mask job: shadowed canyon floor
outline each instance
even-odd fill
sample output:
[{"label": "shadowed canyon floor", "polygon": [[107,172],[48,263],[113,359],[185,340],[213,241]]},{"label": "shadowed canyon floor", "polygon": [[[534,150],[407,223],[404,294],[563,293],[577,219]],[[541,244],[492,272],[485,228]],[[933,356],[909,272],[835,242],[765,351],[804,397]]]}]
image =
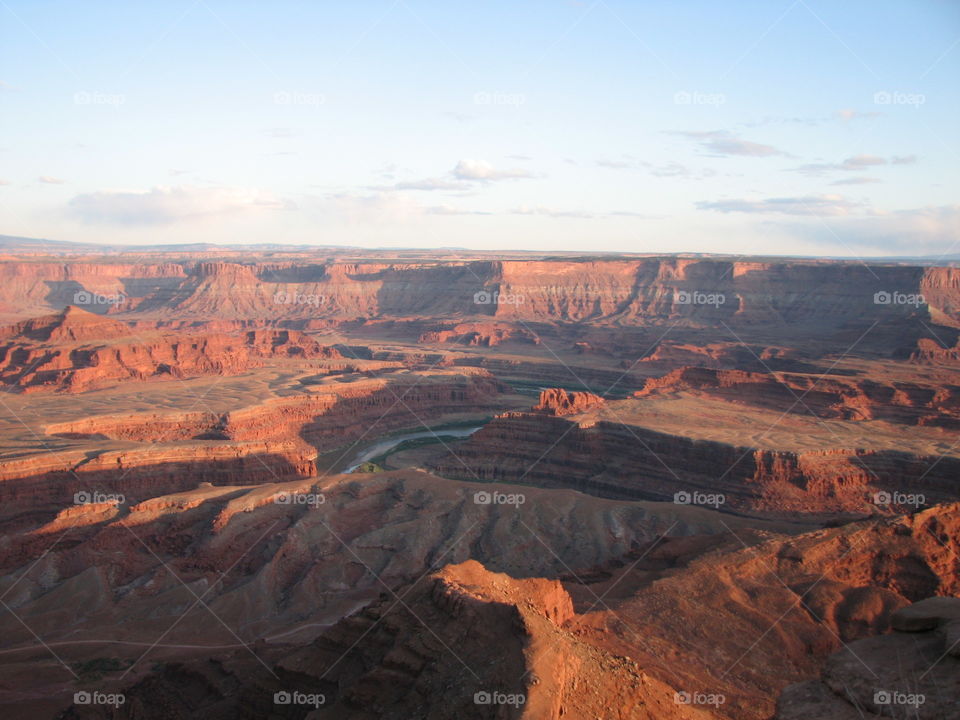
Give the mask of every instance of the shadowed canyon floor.
[{"label": "shadowed canyon floor", "polygon": [[139,259],[33,256],[0,260],[0,707],[7,718],[255,719],[655,719],[954,718],[960,579],[960,271],[953,267],[671,256],[557,257],[356,252],[224,254],[156,252]]}]

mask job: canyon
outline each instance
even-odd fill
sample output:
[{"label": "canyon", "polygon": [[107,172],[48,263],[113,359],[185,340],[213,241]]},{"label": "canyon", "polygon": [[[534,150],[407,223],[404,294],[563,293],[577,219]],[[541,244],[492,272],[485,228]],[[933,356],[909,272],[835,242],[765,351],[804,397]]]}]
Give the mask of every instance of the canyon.
[{"label": "canyon", "polygon": [[325,249],[151,250],[86,255],[30,248],[0,258],[0,707],[6,717],[82,719],[432,718],[787,720],[892,716],[872,692],[926,697],[910,717],[943,718],[956,701],[956,600],[960,590],[960,374],[960,270],[950,265],[800,259]]}]

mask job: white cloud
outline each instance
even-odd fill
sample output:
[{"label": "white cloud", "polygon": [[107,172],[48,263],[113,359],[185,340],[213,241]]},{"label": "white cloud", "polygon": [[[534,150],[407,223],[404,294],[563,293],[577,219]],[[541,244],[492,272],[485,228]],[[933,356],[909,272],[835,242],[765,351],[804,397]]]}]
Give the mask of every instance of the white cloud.
[{"label": "white cloud", "polygon": [[38,182],[45,184],[64,184],[66,180],[53,176],[43,175],[38,177]]},{"label": "white cloud", "polygon": [[524,169],[513,169],[503,170],[494,168],[491,164],[484,161],[470,160],[462,160],[448,173],[441,177],[430,177],[412,180],[399,181],[389,186],[373,186],[368,189],[380,192],[397,190],[432,191],[461,191],[470,190],[478,185],[501,180],[529,178],[535,177]]},{"label": "white cloud", "polygon": [[876,178],[868,177],[853,177],[851,178],[846,178],[835,181],[829,184],[835,186],[848,185],[856,185],[878,183],[883,181]]},{"label": "white cloud", "polygon": [[456,178],[461,180],[486,182],[510,179],[531,178],[532,174],[526,170],[520,169],[498,170],[486,161],[465,159],[460,161],[450,173]]},{"label": "white cloud", "polygon": [[842,109],[837,112],[837,116],[842,120],[847,121],[858,119],[864,119],[878,117],[884,113],[873,111],[867,112],[863,112],[852,109]]},{"label": "white cloud", "polygon": [[864,208],[863,204],[848,199],[841,195],[830,194],[793,197],[779,197],[754,200],[736,199],[696,203],[697,209],[710,210],[726,213],[740,212],[745,213],[823,216],[845,216]]},{"label": "white cloud", "polygon": [[389,190],[377,190],[368,194],[359,194],[348,192],[337,193],[313,198],[304,208],[316,212],[319,219],[334,219],[352,225],[400,225],[420,220],[427,216],[493,215],[492,212],[465,209],[447,204],[433,205],[425,205],[414,200],[411,196]]},{"label": "white cloud", "polygon": [[912,163],[916,160],[916,156],[895,156],[889,160],[885,158],[872,155],[862,154],[848,157],[839,163],[819,163],[805,164],[791,170],[813,176],[818,176],[829,172],[846,171],[854,172],[889,164],[899,165]]},{"label": "white cloud", "polygon": [[508,214],[521,215],[528,215],[543,216],[555,218],[591,218],[596,216],[594,214],[581,211],[569,210],[563,210],[542,206],[531,206],[523,205],[508,211]]},{"label": "white cloud", "polygon": [[209,187],[205,188],[184,186],[172,187],[158,186],[146,191],[103,191],[78,195],[69,202],[69,212],[84,222],[94,224],[123,225],[166,225],[184,221],[245,212],[280,209],[291,206],[269,193],[238,188]]},{"label": "white cloud", "polygon": [[858,170],[874,166],[887,164],[887,161],[883,158],[876,156],[863,154],[852,156],[845,159],[842,164],[842,169],[847,170]]},{"label": "white cloud", "polygon": [[829,229],[820,222],[790,225],[786,228],[792,235],[813,241],[832,252],[837,250],[837,236],[842,237],[847,248],[861,253],[917,256],[923,255],[955,254],[960,252],[960,203],[951,205],[918,207],[864,217],[850,217],[834,221]]},{"label": "white cloud", "polygon": [[399,223],[424,214],[424,207],[407,196],[391,192],[375,192],[371,194],[362,195],[346,192],[329,195],[320,202],[320,210],[325,215],[332,215],[351,224],[364,224]]},{"label": "white cloud", "polygon": [[424,191],[447,190],[465,190],[470,188],[469,183],[443,178],[427,178],[419,180],[398,182],[392,186],[392,189],[401,190],[417,190]]},{"label": "white cloud", "polygon": [[492,215],[495,213],[484,211],[468,210],[445,204],[437,206],[432,206],[424,208],[425,214],[436,215]]},{"label": "white cloud", "polygon": [[787,156],[788,154],[772,146],[745,140],[727,131],[679,131],[672,133],[698,141],[702,149],[712,154],[722,156],[764,157],[777,156]]},{"label": "white cloud", "polygon": [[688,177],[693,173],[689,168],[675,161],[671,161],[661,166],[651,166],[651,174],[657,177]]},{"label": "white cloud", "polygon": [[655,177],[661,178],[678,177],[696,179],[711,177],[716,174],[714,170],[707,168],[696,171],[676,161],[670,161],[660,165],[655,165],[649,162],[641,161],[625,156],[627,159],[618,160],[600,159],[595,161],[595,165],[602,168],[617,170],[645,170]]}]

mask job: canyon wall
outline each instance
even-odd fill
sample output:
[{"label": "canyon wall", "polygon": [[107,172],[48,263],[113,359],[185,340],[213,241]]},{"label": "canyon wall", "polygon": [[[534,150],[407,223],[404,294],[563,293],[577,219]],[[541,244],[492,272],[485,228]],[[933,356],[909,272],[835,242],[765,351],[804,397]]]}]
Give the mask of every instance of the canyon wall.
[{"label": "canyon wall", "polygon": [[[634,324],[680,320],[689,324],[732,322],[743,324],[824,324],[834,327],[876,319],[900,320],[916,316],[954,322],[960,317],[960,291],[956,270],[879,264],[812,262],[762,262],[670,257],[595,261],[573,260],[430,263],[330,263],[293,267],[266,263],[186,262],[149,265],[0,262],[0,303],[11,306],[60,310],[80,291],[124,296],[123,303],[90,307],[97,312],[153,314],[165,317],[290,319],[295,318],[448,317],[454,315],[486,315],[515,322],[580,322],[585,320]],[[874,304],[875,293],[923,294],[930,306],[896,302]]]},{"label": "canyon wall", "polygon": [[692,439],[610,421],[588,421],[582,424],[575,419],[532,413],[515,412],[501,414],[446,455],[430,461],[432,471],[456,479],[520,483],[545,487],[567,487],[603,497],[671,501],[680,493],[726,496],[720,510],[771,514],[823,516],[877,512],[874,493],[924,494],[927,505],[956,499],[960,494],[960,460],[952,458],[919,457],[896,451],[869,451],[843,448],[798,452],[740,447],[718,442]]}]

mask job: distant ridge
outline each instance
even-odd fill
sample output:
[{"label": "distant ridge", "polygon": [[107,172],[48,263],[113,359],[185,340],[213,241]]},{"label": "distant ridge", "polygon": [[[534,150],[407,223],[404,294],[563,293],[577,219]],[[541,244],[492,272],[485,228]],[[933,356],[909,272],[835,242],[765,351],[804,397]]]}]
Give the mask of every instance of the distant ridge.
[{"label": "distant ridge", "polygon": [[960,263],[960,253],[920,255],[856,257],[778,254],[741,255],[730,253],[716,253],[689,251],[665,252],[634,252],[585,250],[581,251],[543,251],[507,249],[479,250],[455,246],[429,248],[407,247],[383,247],[371,248],[333,244],[282,243],[222,244],[200,242],[188,243],[168,243],[141,245],[124,245],[68,241],[0,235],[0,254],[25,254],[80,255],[93,253],[102,254],[139,255],[154,253],[208,253],[222,255],[230,253],[294,253],[298,255],[329,254],[352,257],[383,258],[432,257],[437,260],[466,258],[505,259],[509,258],[552,259],[592,261],[607,261],[621,258],[666,257],[768,261],[828,261],[852,263],[895,264],[910,264],[922,266],[940,266]]}]

